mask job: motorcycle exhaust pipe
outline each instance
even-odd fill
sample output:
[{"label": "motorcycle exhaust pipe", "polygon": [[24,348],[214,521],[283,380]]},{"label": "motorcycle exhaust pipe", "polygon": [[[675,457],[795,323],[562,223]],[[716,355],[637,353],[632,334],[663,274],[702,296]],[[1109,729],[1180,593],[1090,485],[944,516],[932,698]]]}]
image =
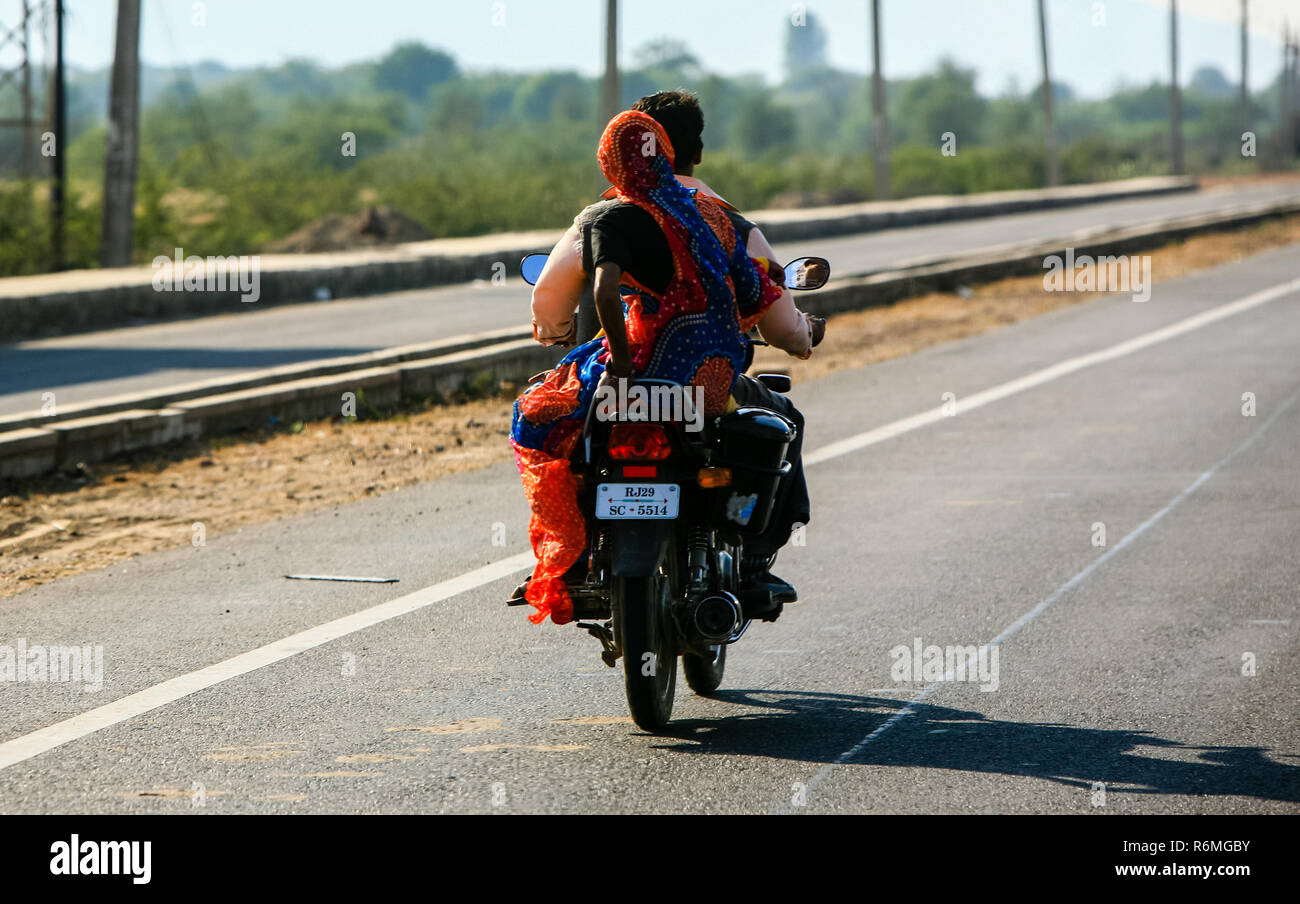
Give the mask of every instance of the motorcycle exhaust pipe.
[{"label": "motorcycle exhaust pipe", "polygon": [[704,640],[710,643],[723,643],[729,641],[740,628],[744,621],[743,610],[737,598],[729,592],[722,591],[707,595],[693,605],[691,616],[692,625]]}]

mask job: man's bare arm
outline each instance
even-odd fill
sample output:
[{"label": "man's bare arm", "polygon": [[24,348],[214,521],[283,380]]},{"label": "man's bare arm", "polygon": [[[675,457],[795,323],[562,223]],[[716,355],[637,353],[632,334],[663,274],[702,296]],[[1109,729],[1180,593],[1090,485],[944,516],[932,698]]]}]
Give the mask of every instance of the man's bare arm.
[{"label": "man's bare arm", "polygon": [[617,264],[606,261],[596,266],[594,294],[595,306],[601,325],[605,332],[610,352],[610,360],[606,372],[616,377],[631,376],[632,363],[624,319],[622,298],[619,290],[622,271]]},{"label": "man's bare arm", "polygon": [[[803,360],[811,356],[813,346],[820,340],[820,335],[813,333],[817,325],[813,319],[796,308],[791,293],[788,288],[783,291],[781,296],[767,311],[757,325],[760,333],[771,345]],[[759,228],[754,227],[750,232],[746,247],[747,253],[752,257],[763,257],[776,261],[776,254]]]}]

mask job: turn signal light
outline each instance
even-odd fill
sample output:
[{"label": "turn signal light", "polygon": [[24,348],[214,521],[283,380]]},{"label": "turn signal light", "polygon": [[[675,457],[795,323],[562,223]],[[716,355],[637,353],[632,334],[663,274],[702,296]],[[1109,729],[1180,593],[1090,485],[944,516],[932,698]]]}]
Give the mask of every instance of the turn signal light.
[{"label": "turn signal light", "polygon": [[667,459],[671,453],[671,447],[666,433],[663,427],[657,424],[638,424],[620,423],[612,426],[607,450],[611,459],[618,461],[655,461]]},{"label": "turn signal light", "polygon": [[702,488],[711,488],[722,487],[730,485],[732,476],[730,469],[726,468],[711,468],[702,468],[697,475],[697,483]]}]

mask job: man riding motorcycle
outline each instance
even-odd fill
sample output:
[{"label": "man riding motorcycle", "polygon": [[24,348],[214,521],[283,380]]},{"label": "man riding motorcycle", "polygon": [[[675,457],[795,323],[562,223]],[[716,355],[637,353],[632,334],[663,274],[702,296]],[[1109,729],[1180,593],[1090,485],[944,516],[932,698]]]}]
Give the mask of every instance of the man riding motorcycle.
[{"label": "man riding motorcycle", "polygon": [[[639,248],[663,242],[639,214],[612,198],[593,204],[580,213],[552,252],[534,290],[532,300],[534,335],[543,344],[567,345],[588,339],[592,329],[582,303],[590,280],[606,261],[619,264],[620,273]],[[805,421],[790,400],[744,374],[737,375],[730,392],[737,405],[764,407],[783,415],[794,424],[798,433],[787,454],[793,468],[781,482],[769,526],[763,534],[747,541],[741,566],[742,590],[760,590],[774,602],[770,611],[748,613],[770,621],[780,614],[782,604],[797,601],[796,589],[770,572],[771,562],[796,525],[809,523],[810,505],[800,457]],[[680,91],[667,91],[641,98],[631,109],[650,115],[664,130],[675,151],[673,169],[678,181],[692,191],[699,206],[721,212],[729,219],[750,258],[772,262],[776,255],[759,229],[693,174],[702,157],[703,115],[696,96]],[[824,336],[825,320],[798,311],[787,289],[756,323],[761,336],[770,344],[805,360]],[[666,264],[652,261],[650,272],[662,286],[668,280],[655,272],[654,262],[662,269]],[[779,280],[781,271],[771,264],[767,272]],[[527,581],[514,592],[517,599],[526,592]]]}]

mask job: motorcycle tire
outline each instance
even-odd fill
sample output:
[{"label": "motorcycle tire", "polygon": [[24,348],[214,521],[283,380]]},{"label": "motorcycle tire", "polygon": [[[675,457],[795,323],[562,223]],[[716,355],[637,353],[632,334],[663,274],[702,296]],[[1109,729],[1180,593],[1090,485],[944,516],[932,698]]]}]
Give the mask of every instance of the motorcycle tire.
[{"label": "motorcycle tire", "polygon": [[671,598],[669,583],[664,575],[656,574],[650,577],[616,579],[612,595],[612,612],[616,641],[622,653],[626,695],[630,712],[635,723],[644,730],[657,731],[666,726],[671,717],[675,692],[677,656],[675,629],[670,610]]},{"label": "motorcycle tire", "polygon": [[727,644],[719,644],[707,648],[713,652],[713,659],[707,659],[692,653],[683,653],[682,658],[683,672],[688,685],[693,692],[700,696],[708,696],[716,692],[722,681],[725,668]]}]

